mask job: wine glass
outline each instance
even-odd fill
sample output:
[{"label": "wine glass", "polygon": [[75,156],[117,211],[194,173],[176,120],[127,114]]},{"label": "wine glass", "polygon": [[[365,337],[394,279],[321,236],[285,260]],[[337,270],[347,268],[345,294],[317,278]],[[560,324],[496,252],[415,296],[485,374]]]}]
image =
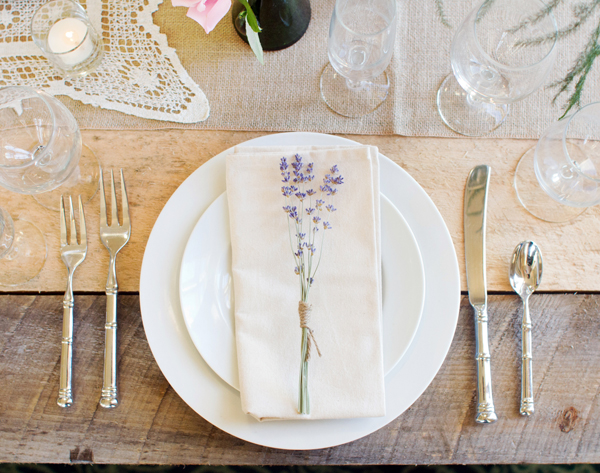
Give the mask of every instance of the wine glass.
[{"label": "wine glass", "polygon": [[337,0],[331,20],[329,33],[328,48],[329,63],[324,69],[320,78],[320,87],[322,98],[331,109],[342,116],[351,117],[359,117],[370,113],[377,109],[387,97],[390,85],[389,79],[385,71],[391,60],[396,32],[396,0]]},{"label": "wine glass", "polygon": [[520,160],[515,173],[514,184],[518,199],[529,212],[540,219],[551,222],[562,222],[570,220],[581,214],[589,207],[600,203],[600,136],[600,101],[586,106],[575,113],[556,122],[549,127],[539,140],[535,148],[526,152]]},{"label": "wine glass", "polygon": [[451,46],[451,63],[453,72],[442,83],[437,93],[437,108],[444,123],[454,131],[467,136],[482,136],[494,130],[502,124],[508,113],[510,104],[528,96],[543,84],[553,65],[556,55],[557,25],[552,12],[545,11],[546,5],[540,0],[486,0],[468,14],[456,33]]},{"label": "wine glass", "polygon": [[45,240],[41,231],[33,224],[25,220],[13,220],[7,211],[0,207],[0,286],[17,286],[25,283],[37,275],[45,263],[47,252]]},{"label": "wine glass", "polygon": [[[88,202],[98,190],[99,163],[92,151],[82,144],[81,134],[74,117],[60,101],[40,90],[36,90],[28,87],[13,86],[0,89],[0,185],[12,191],[23,194],[32,194],[40,204],[50,209],[59,211],[60,194],[81,195],[83,201]],[[51,192],[61,184],[65,186],[59,191]]]}]

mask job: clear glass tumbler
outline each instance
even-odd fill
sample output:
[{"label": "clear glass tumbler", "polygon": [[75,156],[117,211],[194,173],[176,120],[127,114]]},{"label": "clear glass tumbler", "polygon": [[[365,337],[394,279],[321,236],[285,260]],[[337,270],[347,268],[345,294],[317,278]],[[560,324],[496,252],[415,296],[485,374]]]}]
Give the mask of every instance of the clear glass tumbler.
[{"label": "clear glass tumbler", "polygon": [[514,180],[514,185],[519,201],[533,215],[543,220],[551,222],[562,222],[571,220],[585,211],[588,207],[600,204],[600,101],[586,106],[550,126],[539,140],[535,148],[524,154],[517,167]]},{"label": "clear glass tumbler", "polygon": [[442,83],[437,93],[437,108],[444,123],[454,131],[467,136],[482,136],[494,130],[502,124],[508,114],[509,104],[523,99],[539,88],[545,81],[554,63],[556,53],[557,25],[552,12],[544,13],[546,6],[542,0],[485,0],[466,17],[456,33],[451,46],[451,63],[453,72]]},{"label": "clear glass tumbler", "polygon": [[53,0],[41,6],[34,14],[31,24],[31,32],[34,43],[41,49],[45,57],[63,74],[70,77],[84,76],[100,64],[103,56],[103,43],[101,37],[96,31],[90,21],[85,10],[80,3],[72,0]]},{"label": "clear glass tumbler", "polygon": [[[80,131],[72,114],[61,102],[42,91],[26,87],[15,86],[0,89],[0,185],[14,192],[33,195],[41,204],[50,209],[58,210],[59,194],[81,195],[84,202],[89,201],[98,189],[99,163],[92,151],[83,145]],[[49,192],[63,184],[62,191]]]},{"label": "clear glass tumbler", "polygon": [[331,20],[329,33],[328,48],[329,63],[323,70],[320,80],[320,88],[322,97],[328,106],[338,114],[348,117],[359,117],[371,113],[383,103],[389,92],[390,82],[385,70],[391,61],[396,33],[397,14],[396,0],[337,0]]}]

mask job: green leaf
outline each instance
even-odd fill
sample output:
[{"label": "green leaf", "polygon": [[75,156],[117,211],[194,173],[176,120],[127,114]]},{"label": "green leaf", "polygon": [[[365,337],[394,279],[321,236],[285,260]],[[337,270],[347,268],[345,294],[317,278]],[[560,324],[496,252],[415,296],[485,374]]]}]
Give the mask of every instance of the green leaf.
[{"label": "green leaf", "polygon": [[259,25],[256,17],[252,9],[246,0],[238,0],[246,9],[246,25],[250,24],[252,30],[257,33],[261,32],[262,30]]},{"label": "green leaf", "polygon": [[246,17],[246,33],[249,44],[252,50],[260,63],[264,66],[263,50],[258,36],[258,32],[254,31],[249,25],[248,17]]}]

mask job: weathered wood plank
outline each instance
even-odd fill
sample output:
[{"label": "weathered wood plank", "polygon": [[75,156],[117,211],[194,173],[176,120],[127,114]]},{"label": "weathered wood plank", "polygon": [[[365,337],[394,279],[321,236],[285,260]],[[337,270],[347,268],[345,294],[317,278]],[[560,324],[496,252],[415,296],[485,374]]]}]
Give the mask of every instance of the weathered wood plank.
[{"label": "weathered wood plank", "polygon": [[[474,165],[486,163],[492,166],[488,224],[488,282],[490,290],[510,290],[507,278],[508,261],[516,244],[525,239],[533,239],[541,246],[545,260],[545,273],[541,289],[547,291],[594,291],[600,289],[600,245],[598,235],[600,216],[594,208],[570,224],[549,224],[531,217],[518,203],[512,188],[513,173],[519,158],[535,142],[524,140],[414,138],[392,136],[348,136],[357,141],[378,146],[382,152],[406,169],[425,189],[438,207],[449,228],[455,244],[462,275],[462,288],[466,287],[463,258],[462,209],[464,186],[467,174]],[[105,168],[124,168],[131,205],[133,228],[131,239],[118,258],[119,283],[121,291],[138,291],[141,264],[146,242],[156,219],[167,200],[182,182],[196,169],[220,151],[262,134],[244,132],[183,130],[139,131],[112,131],[90,130],[83,133],[85,141],[94,149]],[[36,222],[48,237],[48,260],[40,276],[17,290],[28,291],[64,291],[66,271],[59,257],[58,242],[59,234],[58,215],[39,206],[31,197],[16,194],[0,189],[0,201],[13,215]],[[81,291],[103,291],[109,256],[98,238],[99,199],[97,195],[86,207],[89,243],[88,256],[75,276],[74,289]]]},{"label": "weathered wood plank", "polygon": [[530,419],[518,414],[520,383],[520,302],[516,296],[490,295],[490,338],[495,401],[500,419],[496,424],[484,426],[475,424],[476,383],[472,310],[463,296],[458,327],[448,357],[434,381],[416,403],[391,424],[365,438],[340,447],[308,452],[290,452],[259,447],[234,438],[209,424],[191,410],[168,385],[151,355],[141,323],[138,295],[124,295],[119,298],[120,334],[119,357],[121,404],[115,411],[98,408],[102,378],[104,296],[82,295],[76,297],[74,377],[75,404],[67,411],[56,406],[60,345],[61,296],[0,296],[0,437],[0,462],[75,462],[168,464],[298,464],[397,463],[401,464],[530,462],[537,463],[600,462],[600,336],[600,295],[535,295],[531,298],[534,348],[534,381],[536,412]]}]

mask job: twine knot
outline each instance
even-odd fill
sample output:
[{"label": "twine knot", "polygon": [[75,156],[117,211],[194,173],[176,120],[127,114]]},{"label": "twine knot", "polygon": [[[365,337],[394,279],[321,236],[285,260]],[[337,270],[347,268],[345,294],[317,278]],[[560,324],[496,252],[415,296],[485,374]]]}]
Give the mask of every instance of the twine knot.
[{"label": "twine knot", "polygon": [[307,348],[305,361],[309,361],[310,357],[311,346],[313,342],[319,356],[322,356],[312,330],[308,325],[310,320],[310,316],[312,311],[312,305],[300,300],[298,308],[300,320],[300,327],[303,329],[307,329],[308,333],[307,344]]}]

